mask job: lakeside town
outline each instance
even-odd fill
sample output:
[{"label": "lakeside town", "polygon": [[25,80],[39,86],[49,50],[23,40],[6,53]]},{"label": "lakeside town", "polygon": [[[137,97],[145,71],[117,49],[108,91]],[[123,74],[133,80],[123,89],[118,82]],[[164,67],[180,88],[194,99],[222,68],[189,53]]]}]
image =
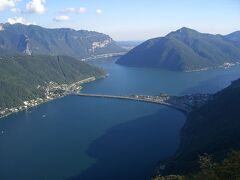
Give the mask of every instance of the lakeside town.
[{"label": "lakeside town", "polygon": [[129,96],[131,97],[148,102],[152,102],[160,104],[164,104],[180,110],[187,113],[191,112],[193,109],[198,108],[202,106],[213,97],[212,96],[211,94],[202,94],[200,93],[188,95],[178,96],[171,96],[167,94],[161,93],[160,95],[156,96],[135,95]]},{"label": "lakeside town", "polygon": [[206,71],[212,69],[220,69],[218,68],[222,69],[221,68],[225,69],[229,69],[235,66],[239,66],[240,64],[240,62],[234,62],[236,63],[230,62],[226,62],[224,63],[221,65],[220,65],[213,67],[207,67],[199,69],[193,70],[187,70],[184,72],[193,72]]},{"label": "lakeside town", "polygon": [[82,89],[82,85],[89,82],[95,81],[97,79],[94,77],[91,77],[87,78],[71,84],[59,84],[55,82],[50,82],[45,86],[40,86],[40,85],[36,88],[42,88],[44,91],[44,97],[40,97],[33,99],[24,101],[21,105],[17,107],[3,108],[0,107],[0,118],[2,118],[8,116],[13,113],[15,113],[26,110],[30,108],[34,107],[46,102],[59,98],[78,92]]}]

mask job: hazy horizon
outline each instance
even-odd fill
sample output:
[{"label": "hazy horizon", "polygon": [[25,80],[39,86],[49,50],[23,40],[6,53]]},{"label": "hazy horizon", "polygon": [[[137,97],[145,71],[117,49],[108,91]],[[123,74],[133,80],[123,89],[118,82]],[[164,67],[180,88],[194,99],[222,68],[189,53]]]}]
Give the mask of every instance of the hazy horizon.
[{"label": "hazy horizon", "polygon": [[176,1],[178,0],[164,1],[159,1],[151,0],[147,2],[143,2],[135,0],[129,1],[123,0],[120,2],[115,2],[108,0],[96,1],[98,0],[86,1],[81,0],[77,1],[71,0],[66,1],[46,0],[0,0],[0,14],[1,12],[0,22],[8,22],[12,24],[16,23],[29,24],[34,24],[48,28],[72,28],[78,30],[82,29],[101,32],[110,35],[114,40],[121,41],[141,41],[156,37],[163,36],[170,32],[183,27],[187,27],[204,33],[221,34],[228,34],[232,32],[240,30],[240,24],[235,21],[240,18],[240,2],[236,0],[214,0],[210,1],[204,0],[200,2],[188,0]]}]

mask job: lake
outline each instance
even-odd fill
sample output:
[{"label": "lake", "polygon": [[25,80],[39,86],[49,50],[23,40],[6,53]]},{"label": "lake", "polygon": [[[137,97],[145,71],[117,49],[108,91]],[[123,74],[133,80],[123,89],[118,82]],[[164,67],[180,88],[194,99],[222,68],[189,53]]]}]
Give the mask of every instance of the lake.
[{"label": "lake", "polygon": [[[181,112],[161,105],[139,102],[99,98],[70,96],[52,101],[26,111],[15,114],[0,120],[0,165],[0,179],[36,180],[45,179],[75,179],[88,180],[92,179],[117,180],[129,179],[134,180],[149,179],[156,163],[161,159],[166,158],[174,154],[179,144],[179,136],[180,130],[184,123],[185,117]],[[130,68],[115,64],[115,58],[89,62],[104,69],[110,74],[108,78],[99,80],[85,85],[82,92],[89,93],[124,95],[138,94],[151,95],[156,95],[162,92],[174,95],[202,92],[215,92],[229,85],[231,81],[240,77],[240,66],[229,69],[216,69],[208,71],[186,73],[182,72],[174,72],[148,68]]]}]

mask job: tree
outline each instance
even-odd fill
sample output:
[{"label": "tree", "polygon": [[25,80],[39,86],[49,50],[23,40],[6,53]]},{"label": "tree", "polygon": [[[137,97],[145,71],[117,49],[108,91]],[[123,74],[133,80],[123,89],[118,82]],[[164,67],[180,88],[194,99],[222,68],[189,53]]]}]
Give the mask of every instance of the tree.
[{"label": "tree", "polygon": [[216,167],[216,174],[222,179],[239,180],[240,178],[240,151],[232,151],[227,157],[220,165]]},{"label": "tree", "polygon": [[217,180],[218,178],[216,174],[215,173],[215,169],[217,165],[213,160],[212,156],[211,156],[207,154],[202,155],[204,156],[200,156],[199,161],[200,167],[200,171],[195,177],[194,175],[194,179],[199,180]]},{"label": "tree", "polygon": [[154,180],[240,180],[240,151],[232,151],[232,152],[228,154],[226,158],[220,163],[216,163],[211,155],[205,154],[199,157],[199,159],[200,171],[196,174],[185,176],[174,175],[164,176],[159,176],[153,179]]}]

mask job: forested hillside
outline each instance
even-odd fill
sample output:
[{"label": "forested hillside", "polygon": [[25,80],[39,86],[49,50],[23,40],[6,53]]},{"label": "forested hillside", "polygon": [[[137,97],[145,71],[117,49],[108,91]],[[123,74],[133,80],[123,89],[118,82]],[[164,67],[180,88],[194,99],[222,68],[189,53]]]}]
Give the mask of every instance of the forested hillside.
[{"label": "forested hillside", "polygon": [[51,56],[6,56],[0,58],[0,107],[9,107],[17,105],[22,104],[23,100],[30,99],[41,96],[43,91],[37,87],[43,86],[52,81],[61,84],[68,84],[84,79],[91,77],[99,78],[105,75],[104,71],[98,68],[89,65],[81,61],[76,60],[72,58],[63,56],[59,57]]},{"label": "forested hillside", "polygon": [[215,68],[226,65],[231,64],[235,64],[240,63],[240,48],[239,44],[240,42],[239,33],[233,33],[227,36],[217,35],[202,33],[196,31],[192,29],[186,28],[185,27],[170,33],[164,37],[162,37],[151,39],[134,48],[125,55],[118,60],[117,63],[122,65],[140,67],[150,67],[159,68],[178,71],[187,71],[207,69],[211,68]]},{"label": "forested hillside", "polygon": [[164,174],[184,174],[193,172],[198,169],[198,161],[199,155],[203,155],[205,153],[212,155],[215,160],[219,161],[225,158],[227,154],[233,150],[240,150],[240,145],[239,141],[240,137],[240,113],[239,109],[240,105],[240,80],[238,80],[233,82],[230,86],[214,95],[214,98],[205,105],[189,114],[187,120],[183,129],[181,133],[181,143],[179,148],[175,156],[169,160],[161,163],[166,164],[166,168],[161,172]]}]

